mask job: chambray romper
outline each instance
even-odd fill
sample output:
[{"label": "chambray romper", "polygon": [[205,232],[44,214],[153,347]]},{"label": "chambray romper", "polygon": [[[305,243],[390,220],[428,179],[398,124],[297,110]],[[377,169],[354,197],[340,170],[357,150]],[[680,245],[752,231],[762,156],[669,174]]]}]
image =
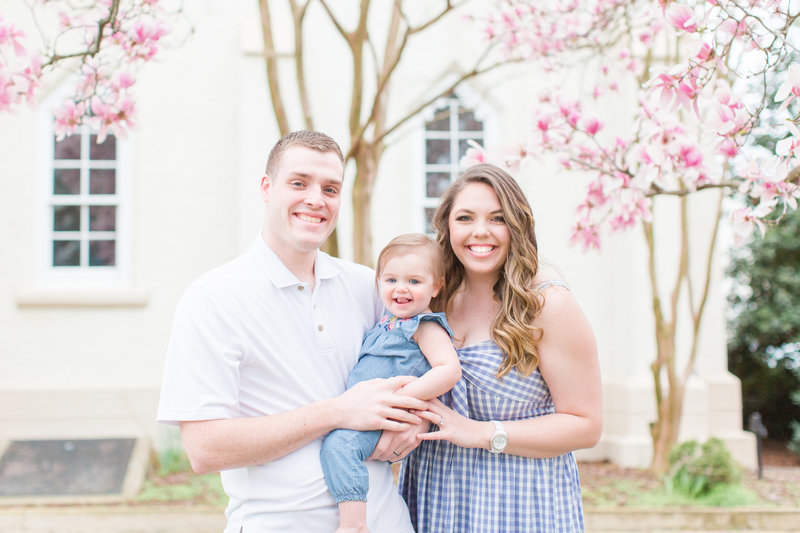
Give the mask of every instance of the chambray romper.
[{"label": "chambray romper", "polygon": [[[422,376],[431,366],[412,337],[421,322],[428,321],[435,322],[445,329],[452,339],[452,333],[443,313],[423,313],[414,317],[403,319],[386,313],[375,326],[365,334],[358,361],[348,377],[348,389],[360,382],[375,378],[386,378],[402,375]],[[365,501],[369,483],[368,472],[363,462],[372,452],[380,437],[381,431],[359,431],[344,429],[337,429],[328,434],[323,442],[320,455],[326,483],[337,502],[356,500]]]},{"label": "chambray romper", "polygon": [[[403,464],[400,480],[400,490],[408,505],[413,525],[418,533],[477,533],[500,532],[529,533],[576,533],[584,531],[581,494],[577,464],[573,453],[550,458],[529,458],[506,453],[493,454],[483,448],[462,448],[442,439],[438,441],[423,441],[419,447]],[[496,373],[503,359],[503,353],[493,341],[486,340],[457,350],[462,370],[462,379],[441,398],[444,403],[464,416],[477,420],[518,420],[542,416],[555,412],[552,396],[538,369],[526,378],[514,370],[498,380]],[[536,286],[539,291],[551,286],[566,286],[562,281],[552,280]]]}]

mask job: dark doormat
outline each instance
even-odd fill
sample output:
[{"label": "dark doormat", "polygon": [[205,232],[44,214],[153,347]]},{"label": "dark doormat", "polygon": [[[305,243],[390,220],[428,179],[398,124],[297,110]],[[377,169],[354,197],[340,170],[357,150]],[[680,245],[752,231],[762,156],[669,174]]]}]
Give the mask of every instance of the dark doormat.
[{"label": "dark doormat", "polygon": [[40,440],[11,441],[0,461],[0,497],[12,497],[83,495],[109,495],[122,493],[137,439],[133,438],[107,438],[103,439]]}]

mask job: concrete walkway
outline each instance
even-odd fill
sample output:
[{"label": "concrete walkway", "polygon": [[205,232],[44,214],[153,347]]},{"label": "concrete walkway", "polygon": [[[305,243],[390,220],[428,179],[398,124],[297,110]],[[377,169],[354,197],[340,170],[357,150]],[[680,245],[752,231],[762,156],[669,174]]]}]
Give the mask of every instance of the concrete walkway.
[{"label": "concrete walkway", "polygon": [[755,508],[591,508],[585,510],[587,531],[594,532],[612,531],[623,532],[651,532],[674,531],[686,532],[701,531],[756,531],[767,532],[800,531],[800,509],[787,509],[759,507]]},{"label": "concrete walkway", "polygon": [[0,532],[9,533],[219,533],[224,529],[225,521],[222,510],[218,508],[181,508],[141,506],[124,507],[120,506],[83,506],[79,507],[35,507],[0,509]]},{"label": "concrete walkway", "polygon": [[[128,505],[84,505],[80,506],[44,506],[0,507],[0,532],[5,533],[219,533],[224,529],[225,521],[222,509],[215,507]],[[586,509],[587,533],[616,532],[620,533],[713,532],[721,533],[746,530],[751,532],[772,533],[800,530],[800,509],[779,509],[763,508],[741,509],[638,509]]]}]

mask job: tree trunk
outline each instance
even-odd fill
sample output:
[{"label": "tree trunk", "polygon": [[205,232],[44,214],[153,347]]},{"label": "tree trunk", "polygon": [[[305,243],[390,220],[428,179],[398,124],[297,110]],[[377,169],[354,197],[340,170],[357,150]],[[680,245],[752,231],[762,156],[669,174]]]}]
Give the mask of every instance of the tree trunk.
[{"label": "tree trunk", "polygon": [[678,272],[665,311],[662,297],[659,288],[656,264],[654,228],[652,222],[643,223],[648,251],[648,262],[656,341],[656,358],[651,365],[651,372],[653,376],[657,415],[657,419],[650,424],[653,447],[652,470],[660,475],[665,473],[669,465],[669,452],[678,439],[685,385],[680,379],[676,368],[677,360],[676,346],[677,316],[680,288],[686,277],[687,254],[686,233],[682,233],[682,241]]},{"label": "tree trunk", "polygon": [[685,387],[675,383],[666,390],[657,407],[659,415],[657,420],[651,424],[651,431],[653,443],[653,456],[651,468],[656,475],[663,475],[669,468],[669,454],[672,448],[678,440],[684,398]]},{"label": "tree trunk", "polygon": [[356,168],[356,174],[354,182],[352,195],[353,213],[354,261],[369,266],[373,266],[372,255],[372,245],[371,200],[377,173],[377,165],[380,154],[376,153],[375,148],[362,142],[356,149],[354,153]]},{"label": "tree trunk", "polygon": [[320,249],[324,252],[332,256],[337,257],[339,256],[338,236],[336,228],[334,228],[333,232],[321,247]]}]

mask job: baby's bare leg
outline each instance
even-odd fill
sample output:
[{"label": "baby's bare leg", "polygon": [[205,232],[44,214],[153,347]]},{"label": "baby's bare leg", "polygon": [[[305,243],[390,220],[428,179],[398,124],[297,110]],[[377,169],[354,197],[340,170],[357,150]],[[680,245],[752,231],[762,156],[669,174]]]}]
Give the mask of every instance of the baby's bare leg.
[{"label": "baby's bare leg", "polygon": [[335,533],[369,533],[366,523],[366,501],[352,500],[354,501],[343,501],[338,504],[340,520],[339,527]]}]

